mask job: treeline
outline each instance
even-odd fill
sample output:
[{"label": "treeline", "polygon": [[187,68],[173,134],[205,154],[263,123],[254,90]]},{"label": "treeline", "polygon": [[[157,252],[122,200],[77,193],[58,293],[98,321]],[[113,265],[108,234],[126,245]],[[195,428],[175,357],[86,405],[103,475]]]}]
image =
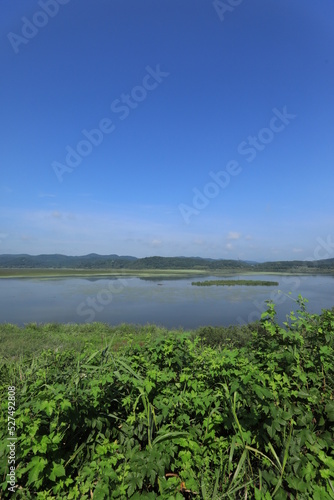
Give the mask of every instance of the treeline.
[{"label": "treeline", "polygon": [[160,269],[195,269],[207,271],[214,270],[225,270],[271,272],[319,272],[334,271],[334,258],[315,261],[282,261],[259,263],[251,263],[246,261],[221,259],[208,259],[197,257],[165,257],[157,256],[141,258],[137,258],[132,256],[120,256],[116,254],[106,255],[91,254],[83,256],[69,256],[58,254],[47,254],[34,256],[26,254],[21,254],[15,255],[5,254],[0,256],[0,268],[33,269],[132,269],[137,270]]},{"label": "treeline", "polygon": [[138,258],[130,256],[106,255],[89,254],[85,256],[69,256],[56,254],[52,255],[42,255],[34,256],[24,254],[20,255],[0,255],[0,268],[52,268],[59,269],[63,268],[76,269],[123,269],[121,268],[142,270],[149,269],[197,269],[201,270],[216,269],[236,269],[247,270],[250,266],[245,262],[234,260],[219,260],[185,257],[162,257],[158,256],[142,258]]},{"label": "treeline", "polygon": [[130,263],[130,268],[133,269],[196,269],[200,270],[233,269],[247,270],[250,266],[244,262],[235,260],[216,260],[186,257],[150,257],[139,259]]},{"label": "treeline", "polygon": [[287,271],[291,272],[294,271],[299,272],[317,270],[327,270],[334,271],[334,258],[329,259],[310,261],[302,261],[298,260],[290,261],[278,261],[261,263],[255,264],[254,268],[259,271]]},{"label": "treeline", "polygon": [[28,268],[37,269],[41,268],[44,269],[48,268],[61,269],[98,269],[121,268],[128,267],[130,262],[137,259],[136,257],[126,256],[119,256],[115,254],[107,255],[90,254],[83,256],[70,256],[58,254],[45,254],[34,256],[26,254],[10,255],[0,255],[0,268],[20,268],[24,269]]}]

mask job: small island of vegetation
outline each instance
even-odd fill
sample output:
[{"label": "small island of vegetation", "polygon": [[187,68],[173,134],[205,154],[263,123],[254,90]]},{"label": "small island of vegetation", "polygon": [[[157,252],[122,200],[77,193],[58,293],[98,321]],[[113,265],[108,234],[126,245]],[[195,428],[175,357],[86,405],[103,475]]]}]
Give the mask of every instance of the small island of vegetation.
[{"label": "small island of vegetation", "polygon": [[192,285],[199,286],[210,286],[214,285],[219,286],[233,286],[237,285],[256,286],[277,286],[280,284],[279,283],[275,281],[255,280],[233,280],[227,279],[229,280],[212,280],[200,281],[192,282]]}]

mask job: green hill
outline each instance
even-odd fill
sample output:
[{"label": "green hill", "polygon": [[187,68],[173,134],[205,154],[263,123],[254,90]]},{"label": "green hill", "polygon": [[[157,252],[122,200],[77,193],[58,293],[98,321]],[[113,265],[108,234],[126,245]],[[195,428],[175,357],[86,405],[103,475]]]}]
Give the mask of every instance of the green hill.
[{"label": "green hill", "polygon": [[34,256],[26,254],[4,254],[0,255],[0,268],[5,269],[119,269],[147,270],[154,269],[171,269],[176,270],[183,269],[204,270],[208,271],[212,270],[225,270],[271,272],[319,272],[334,271],[334,258],[314,261],[303,261],[299,260],[289,261],[279,261],[259,263],[252,263],[248,261],[244,261],[227,259],[215,259],[195,257],[166,257],[156,256],[141,258],[137,258],[133,256],[120,256],[116,254],[102,255],[91,253],[91,254],[80,256],[70,256],[59,254],[43,254]]}]

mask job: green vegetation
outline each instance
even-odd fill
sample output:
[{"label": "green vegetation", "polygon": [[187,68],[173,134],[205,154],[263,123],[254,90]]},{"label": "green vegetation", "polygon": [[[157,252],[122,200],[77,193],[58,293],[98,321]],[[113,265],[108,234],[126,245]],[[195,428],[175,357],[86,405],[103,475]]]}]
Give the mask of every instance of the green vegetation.
[{"label": "green vegetation", "polygon": [[238,285],[255,286],[278,286],[279,284],[280,283],[274,281],[256,280],[210,280],[206,281],[202,281],[192,282],[192,285],[199,286],[210,286],[214,285],[219,286],[234,286]]},{"label": "green vegetation", "polygon": [[[16,387],[16,482],[18,486],[15,499],[91,499],[98,500],[114,498],[180,499],[185,498],[278,500],[291,498],[325,500],[334,498],[334,311],[323,311],[321,315],[309,314],[305,308],[305,299],[298,297],[299,311],[291,314],[282,327],[275,322],[275,306],[270,302],[259,323],[240,327],[203,327],[193,332],[169,331],[150,325],[139,327],[128,325],[113,327],[97,323],[89,325],[28,325],[23,329],[10,325],[0,325],[3,358],[0,367],[0,387],[1,405],[0,442],[1,498],[9,498],[6,480],[8,470],[7,387]],[[20,356],[23,342],[27,353]]]},{"label": "green vegetation", "polygon": [[216,272],[233,273],[261,272],[302,273],[334,273],[334,258],[312,261],[284,261],[260,263],[226,259],[214,259],[195,257],[162,257],[158,256],[139,258],[128,256],[90,254],[83,256],[69,256],[56,254],[32,256],[25,254],[14,255],[4,254],[0,256],[0,276],[5,276],[4,271],[7,270],[17,272],[21,270],[37,271],[42,270],[48,273],[56,270],[70,272],[74,276],[74,271],[78,271],[80,275],[91,272],[96,275],[100,274],[122,272],[136,274],[140,272],[151,271],[168,272],[189,270],[208,273]]},{"label": "green vegetation", "polygon": [[137,270],[135,271],[131,269],[41,269],[28,269],[24,268],[20,269],[0,269],[0,278],[33,278],[46,279],[66,277],[115,277],[131,277],[133,276],[148,279],[154,279],[183,278],[206,275],[208,271],[203,271],[191,269],[149,269]]}]

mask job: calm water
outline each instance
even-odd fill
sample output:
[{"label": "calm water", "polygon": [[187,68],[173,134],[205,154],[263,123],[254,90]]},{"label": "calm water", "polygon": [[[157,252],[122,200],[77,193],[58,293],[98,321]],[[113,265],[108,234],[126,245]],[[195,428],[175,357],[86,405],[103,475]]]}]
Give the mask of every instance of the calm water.
[{"label": "calm water", "polygon": [[[0,322],[7,322],[20,325],[31,322],[43,323],[50,322],[77,322],[81,323],[98,321],[116,325],[123,322],[140,324],[155,323],[169,328],[174,327],[193,328],[203,325],[224,325],[245,323],[259,319],[261,312],[266,309],[265,300],[272,299],[277,304],[278,320],[282,323],[290,311],[295,308],[295,303],[291,298],[297,298],[299,293],[309,300],[308,311],[316,313],[334,306],[334,277],[321,275],[307,276],[256,275],[250,276],[238,275],[239,279],[258,279],[278,281],[280,286],[268,287],[233,286],[229,287],[195,287],[190,284],[195,280],[217,279],[216,276],[187,279],[167,280],[147,280],[134,277],[128,277],[120,279],[98,278],[23,279],[0,279]],[[292,296],[286,295],[292,291]],[[236,279],[230,276],[226,278]]]}]

